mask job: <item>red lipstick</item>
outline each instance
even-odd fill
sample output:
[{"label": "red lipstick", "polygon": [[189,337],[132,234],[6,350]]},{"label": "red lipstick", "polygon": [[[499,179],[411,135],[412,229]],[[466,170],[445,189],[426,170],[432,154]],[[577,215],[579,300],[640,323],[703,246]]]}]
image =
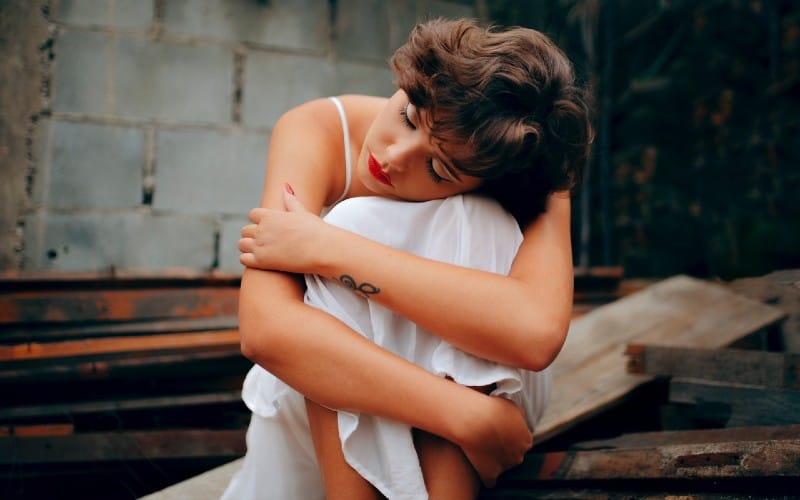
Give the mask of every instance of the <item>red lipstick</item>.
[{"label": "red lipstick", "polygon": [[387,185],[392,186],[391,180],[389,176],[385,173],[383,171],[378,161],[370,154],[368,160],[369,171],[378,181]]}]

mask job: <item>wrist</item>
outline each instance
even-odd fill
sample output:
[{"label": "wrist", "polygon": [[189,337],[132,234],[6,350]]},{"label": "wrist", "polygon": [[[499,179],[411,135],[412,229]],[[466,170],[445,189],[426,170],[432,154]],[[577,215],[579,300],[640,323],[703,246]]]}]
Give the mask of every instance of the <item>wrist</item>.
[{"label": "wrist", "polygon": [[342,247],[341,243],[343,230],[334,226],[328,225],[321,238],[319,238],[315,241],[320,251],[315,252],[315,260],[313,273],[322,276],[338,280],[340,276],[343,265],[342,259],[343,255]]},{"label": "wrist", "polygon": [[490,415],[494,412],[490,397],[466,387],[458,386],[462,391],[461,401],[457,404],[452,400],[448,406],[448,414],[445,421],[445,430],[449,435],[441,436],[462,447],[475,445],[475,440],[479,441],[484,434],[483,429],[492,426]]}]

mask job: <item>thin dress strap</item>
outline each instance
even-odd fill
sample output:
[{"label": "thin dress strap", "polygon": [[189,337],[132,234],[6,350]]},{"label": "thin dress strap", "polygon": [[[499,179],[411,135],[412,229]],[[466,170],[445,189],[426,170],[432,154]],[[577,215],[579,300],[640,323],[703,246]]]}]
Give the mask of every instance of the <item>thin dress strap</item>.
[{"label": "thin dress strap", "polygon": [[345,198],[350,188],[352,171],[350,145],[349,129],[344,109],[340,101],[337,97],[332,96],[328,98],[337,106],[341,121],[344,139],[344,143],[346,176],[344,190],[342,194],[333,204],[334,205]]}]

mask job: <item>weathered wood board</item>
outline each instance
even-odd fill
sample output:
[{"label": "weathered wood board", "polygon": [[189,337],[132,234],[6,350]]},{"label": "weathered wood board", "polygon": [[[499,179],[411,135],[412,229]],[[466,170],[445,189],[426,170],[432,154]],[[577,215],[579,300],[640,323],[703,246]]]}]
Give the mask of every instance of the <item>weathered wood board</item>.
[{"label": "weathered wood board", "polygon": [[[650,375],[631,374],[627,372],[625,350],[627,344],[634,341],[648,344],[714,348],[721,347],[777,321],[785,315],[782,311],[739,296],[719,285],[680,276],[657,283],[609,304],[597,307],[573,321],[567,343],[553,366],[554,386],[550,404],[536,432],[536,441],[541,442],[594,415],[620,401],[635,388],[652,379]],[[723,441],[714,448],[710,445],[694,448],[689,444],[680,449],[673,438],[663,451],[659,449],[662,443],[647,443],[647,449],[621,456],[639,460],[650,460],[649,477],[671,477],[652,463],[654,450],[678,458],[698,453],[704,458],[710,452],[725,458],[736,452],[756,459],[764,452],[783,458],[777,465],[779,474],[796,473],[797,439],[774,442],[768,440],[779,437],[757,432],[755,439],[742,444],[728,442],[735,437],[726,434],[713,442]],[[141,500],[170,500],[180,498],[217,499],[243,460],[239,459],[150,495]],[[504,497],[502,489],[493,490],[491,498],[542,498],[542,490],[534,490],[528,496],[523,490],[514,490]],[[530,457],[547,457],[555,473],[563,462],[567,453],[550,453]],[[604,460],[609,454],[573,451],[572,456],[578,453],[585,463],[599,457]],[[570,498],[561,487],[551,498]],[[536,474],[525,476],[524,469],[519,469],[525,481],[536,480]],[[585,491],[577,491],[575,498],[591,498]],[[749,462],[740,466],[740,472],[753,470]],[[679,467],[699,474],[703,471],[698,467]],[[602,491],[596,498],[609,498]],[[759,464],[755,471],[767,470]],[[696,436],[689,442],[697,444]]]},{"label": "weathered wood board", "polygon": [[766,477],[795,477],[800,475],[800,439],[789,439],[754,441],[740,441],[711,443],[670,444],[649,448],[581,451],[562,451],[528,455],[524,463],[503,476],[504,484],[518,483],[522,485],[533,482],[559,480],[563,481],[680,479]]},{"label": "weathered wood board", "polygon": [[192,457],[216,457],[233,459],[244,454],[246,447],[244,430],[171,429],[154,431],[113,431],[65,435],[24,437],[14,436],[0,440],[0,465],[64,464],[73,463],[99,462],[111,460],[148,460],[181,459]]},{"label": "weathered wood board", "polygon": [[653,375],[705,380],[765,387],[800,389],[800,354],[793,353],[760,351],[737,349],[705,349],[670,347],[636,344],[630,344],[625,353],[629,355],[628,368],[629,373],[644,373]]},{"label": "weathered wood board", "polygon": [[653,379],[650,375],[627,373],[625,347],[631,342],[678,347],[716,348],[725,346],[784,317],[785,313],[781,310],[741,296],[720,285],[684,276],[677,276],[657,283],[612,303],[601,306],[572,322],[566,343],[552,367],[554,379],[552,395],[546,411],[535,432],[535,441],[540,443],[582,422],[619,402],[634,389]]},{"label": "weathered wood board", "polygon": [[711,420],[727,427],[734,427],[754,425],[775,425],[800,424],[800,391],[791,389],[731,384],[693,379],[678,379],[674,378],[670,380],[669,398],[670,402],[695,407],[697,412],[706,420]]}]

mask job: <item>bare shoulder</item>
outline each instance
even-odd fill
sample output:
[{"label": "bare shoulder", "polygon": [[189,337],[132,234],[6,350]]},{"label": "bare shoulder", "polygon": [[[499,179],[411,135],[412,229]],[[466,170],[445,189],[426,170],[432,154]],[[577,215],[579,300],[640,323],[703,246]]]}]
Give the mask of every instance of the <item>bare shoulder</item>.
[{"label": "bare shoulder", "polygon": [[[290,183],[297,194],[309,209],[316,211],[338,199],[345,185],[345,153],[341,118],[335,104],[328,98],[320,98],[306,102],[287,111],[277,121],[270,134],[265,187],[262,202],[263,206],[281,206],[281,190],[284,183]],[[341,96],[349,124],[351,143],[356,148],[363,140],[364,124],[368,123],[374,115],[375,103],[381,99],[364,96]]]},{"label": "bare shoulder", "polygon": [[329,98],[319,98],[301,104],[285,112],[278,120],[273,128],[273,133],[302,135],[309,134],[321,134],[326,137],[340,128],[338,114],[334,105]]}]

